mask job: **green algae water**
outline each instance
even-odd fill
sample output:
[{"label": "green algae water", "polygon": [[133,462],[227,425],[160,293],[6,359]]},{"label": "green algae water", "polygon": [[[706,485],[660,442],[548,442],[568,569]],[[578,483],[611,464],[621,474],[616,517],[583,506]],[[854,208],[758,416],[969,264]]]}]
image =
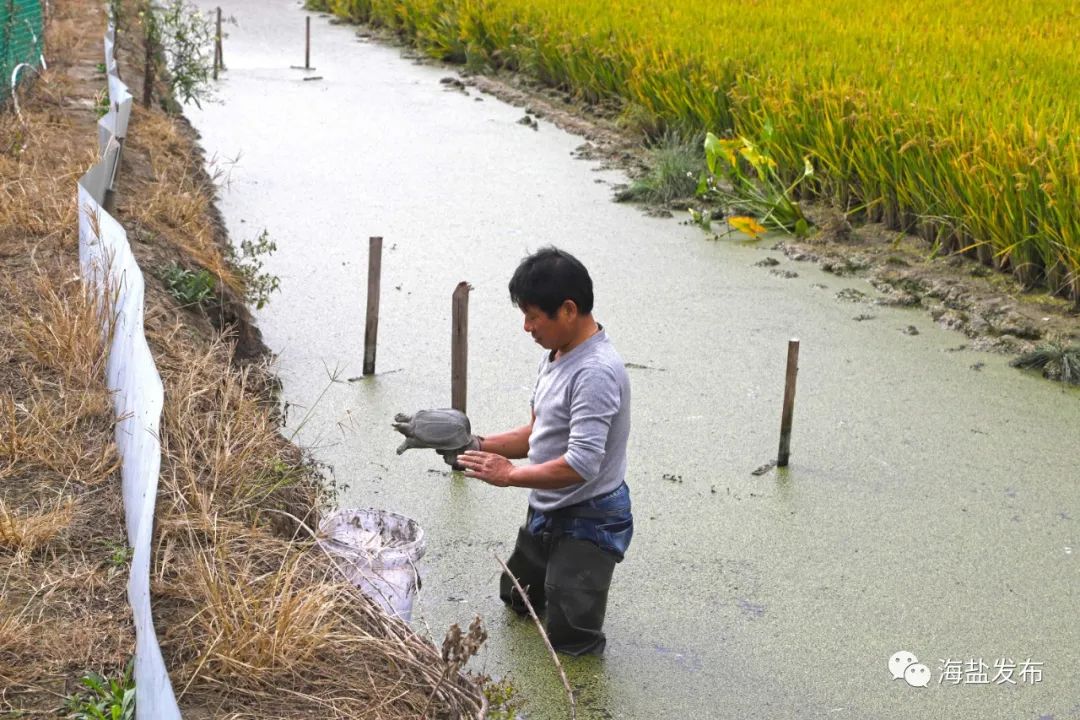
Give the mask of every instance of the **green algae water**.
[{"label": "green algae water", "polygon": [[[959,349],[966,338],[936,327],[924,313],[846,302],[836,295],[848,287],[874,295],[868,284],[791,262],[798,278],[779,278],[753,263],[772,253],[767,239],[757,246],[707,241],[699,230],[610,203],[611,185],[626,178],[570,157],[581,141],[541,121],[538,133],[517,123],[523,112],[489,97],[445,91],[439,80],[454,70],[417,65],[317,16],[312,23],[312,62],[321,81],[302,80],[304,13],[292,1],[222,3],[236,20],[225,49],[228,66],[218,103],[188,111],[210,157],[239,158],[220,203],[234,243],[267,229],[279,248],[265,268],[281,277],[281,290],[257,316],[267,343],[276,352],[289,410],[287,430],[333,468],[344,506],[385,508],[415,518],[425,529],[428,549],[412,624],[439,644],[448,626],[482,615],[491,638],[469,668],[513,680],[532,719],[568,717],[565,692],[533,625],[503,609],[497,595],[498,565],[511,551],[528,493],[451,476],[434,452],[393,453],[401,437],[390,428],[394,413],[450,404],[450,295],[459,280],[471,282],[468,409],[475,430],[483,435],[525,423],[539,352],[505,288],[521,256],[550,243],[581,257],[594,277],[597,316],[632,369],[633,419],[628,475],[637,523],[633,545],[615,575],[606,624],[608,650],[602,658],[563,658],[583,718],[1080,718],[1080,474],[1077,470],[1080,394],[1007,367],[1007,358]],[[367,237],[384,236],[377,374],[360,380],[363,354]],[[776,456],[787,340],[802,340],[790,468],[755,476],[750,472]],[[913,653],[932,675],[928,687],[913,687],[890,671],[889,660],[898,650]]]}]

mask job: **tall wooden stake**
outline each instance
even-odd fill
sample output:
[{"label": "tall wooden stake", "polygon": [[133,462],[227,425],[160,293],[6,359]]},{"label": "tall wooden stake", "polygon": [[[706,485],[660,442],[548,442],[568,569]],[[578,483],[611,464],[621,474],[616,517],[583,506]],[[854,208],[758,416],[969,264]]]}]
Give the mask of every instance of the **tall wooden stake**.
[{"label": "tall wooden stake", "polygon": [[305,57],[305,62],[304,69],[310,69],[310,32],[311,20],[310,16],[306,16]]},{"label": "tall wooden stake", "polygon": [[377,338],[381,275],[382,237],[369,237],[369,254],[367,308],[364,347],[363,375],[371,375],[375,373],[375,365]]},{"label": "tall wooden stake", "polygon": [[222,32],[221,28],[222,22],[222,17],[221,8],[217,6],[216,13],[216,24],[215,51],[213,73],[213,79],[217,81],[219,69],[224,70],[222,47]]},{"label": "tall wooden stake", "polygon": [[467,377],[467,364],[468,350],[467,346],[468,324],[468,298],[471,287],[467,282],[463,281],[457,285],[452,297],[452,346],[451,369],[451,407],[466,413]]},{"label": "tall wooden stake", "polygon": [[798,367],[799,343],[798,339],[789,340],[787,359],[785,389],[782,414],[780,442],[777,463],[777,467],[786,467],[788,464],[790,448],[790,440]]}]

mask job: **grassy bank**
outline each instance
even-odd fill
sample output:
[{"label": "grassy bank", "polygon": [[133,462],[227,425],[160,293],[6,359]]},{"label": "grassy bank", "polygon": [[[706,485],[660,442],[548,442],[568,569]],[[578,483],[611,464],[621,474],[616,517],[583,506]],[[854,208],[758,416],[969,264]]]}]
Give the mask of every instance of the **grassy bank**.
[{"label": "grassy bank", "polygon": [[868,220],[924,236],[936,251],[968,253],[1015,275],[1028,286],[1041,285],[1080,302],[1080,149],[1076,140],[1080,70],[1072,60],[1080,46],[1080,13],[1062,4],[910,0],[889,4],[826,0],[694,3],[684,0],[667,5],[587,0],[571,4],[555,0],[311,0],[309,6],[398,31],[429,55],[469,65],[523,71],[588,103],[616,103],[628,123],[653,136],[672,128],[684,133],[739,134],[759,141],[790,181],[803,172],[805,156],[814,164],[815,175],[802,192],[834,201]]},{"label": "grassy bank", "polygon": [[[157,634],[184,717],[337,718],[463,717],[477,714],[480,695],[433,646],[347,585],[304,527],[315,527],[327,490],[303,452],[280,435],[269,362],[244,303],[249,278],[232,254],[212,202],[216,188],[207,174],[193,133],[183,120],[155,109],[136,108],[129,127],[114,214],[125,227],[146,281],[146,334],[165,388],[161,433],[162,458],[150,580]],[[75,183],[96,157],[104,11],[96,3],[55,2],[48,31],[49,70],[19,92],[23,118],[0,113],[0,716],[61,718],[93,701],[79,679],[94,672],[121,681],[135,644],[126,594],[130,550],[126,545],[113,400],[105,382],[106,345],[100,332],[111,313],[84,291],[79,273]],[[119,59],[125,82],[139,88],[142,51],[134,12],[121,29]],[[195,287],[182,278],[209,277],[213,282]]]}]

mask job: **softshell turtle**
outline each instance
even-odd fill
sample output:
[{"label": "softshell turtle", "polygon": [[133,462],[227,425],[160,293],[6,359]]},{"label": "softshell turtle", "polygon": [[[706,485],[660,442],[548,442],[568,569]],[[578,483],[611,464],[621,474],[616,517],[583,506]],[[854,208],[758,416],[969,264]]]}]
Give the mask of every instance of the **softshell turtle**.
[{"label": "softshell turtle", "polygon": [[441,452],[460,450],[469,445],[472,440],[470,421],[464,413],[457,409],[443,409],[421,410],[412,415],[401,413],[395,415],[393,427],[407,438],[396,450],[399,455],[409,449],[418,448],[431,448]]}]

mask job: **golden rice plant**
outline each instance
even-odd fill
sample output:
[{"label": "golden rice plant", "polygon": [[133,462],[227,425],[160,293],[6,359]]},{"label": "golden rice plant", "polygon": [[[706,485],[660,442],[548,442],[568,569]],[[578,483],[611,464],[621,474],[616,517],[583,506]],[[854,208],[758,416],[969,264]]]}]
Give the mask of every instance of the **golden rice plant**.
[{"label": "golden rice plant", "polygon": [[311,6],[393,29],[433,56],[527,72],[588,102],[617,101],[636,118],[650,118],[655,128],[760,138],[765,127],[775,128],[767,153],[778,160],[780,173],[791,183],[803,171],[805,155],[814,163],[815,179],[806,189],[892,228],[918,232],[942,252],[966,251],[1030,284],[1041,283],[1080,302],[1080,149],[1077,145],[1075,108],[1080,97],[1080,12],[1072,4],[961,0],[898,0],[892,3],[854,3],[849,0],[777,0],[650,3],[608,0],[311,0]]}]

